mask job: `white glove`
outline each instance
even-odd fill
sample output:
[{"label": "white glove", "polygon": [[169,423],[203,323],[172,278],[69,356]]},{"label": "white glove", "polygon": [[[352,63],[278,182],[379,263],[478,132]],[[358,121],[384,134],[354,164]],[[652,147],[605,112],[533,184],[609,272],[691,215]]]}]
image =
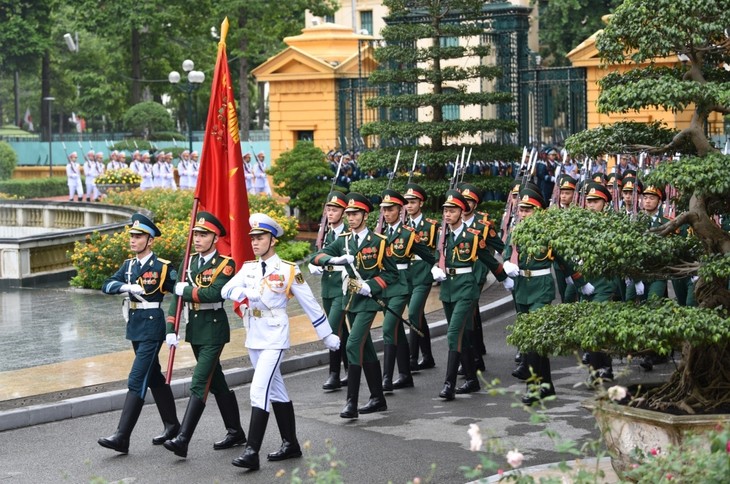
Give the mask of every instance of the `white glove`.
[{"label": "white glove", "polygon": [[371,293],[371,289],[370,287],[367,283],[363,283],[361,287],[359,288],[358,293],[360,295],[368,297]]},{"label": "white glove", "polygon": [[242,302],[244,300],[245,296],[245,292],[243,287],[241,286],[237,286],[232,288],[231,288],[228,293],[228,299],[238,302]]},{"label": "white glove", "polygon": [[189,284],[190,283],[184,282],[179,282],[177,283],[176,283],[174,291],[177,296],[183,296],[184,290]]},{"label": "white glove", "polygon": [[502,283],[505,289],[509,291],[512,291],[514,287],[514,281],[512,278],[508,277]]},{"label": "white glove", "polygon": [[691,279],[691,283],[695,284],[699,278],[699,276],[692,276]]},{"label": "white glove", "polygon": [[574,281],[572,277],[569,276],[565,278],[565,280],[566,284],[570,285],[574,285]]},{"label": "white glove", "polygon": [[311,274],[314,275],[319,275],[323,274],[323,268],[319,266],[314,265],[310,263],[309,265],[308,263],[308,268]]},{"label": "white glove", "polygon": [[354,256],[348,254],[348,255],[339,256],[337,257],[333,257],[329,259],[328,264],[337,265],[347,265],[353,263],[355,259]]},{"label": "white glove", "polygon": [[340,339],[336,334],[332,333],[323,338],[323,342],[327,349],[331,351],[337,351],[340,347]]},{"label": "white glove", "polygon": [[518,276],[519,274],[519,266],[509,261],[505,261],[504,263],[503,261],[503,268],[505,272],[509,277],[513,278]]},{"label": "white glove", "polygon": [[179,345],[179,340],[180,342],[178,335],[174,333],[167,333],[166,338],[166,345],[167,343],[169,349],[174,346],[176,349]]},{"label": "white glove", "polygon": [[261,294],[258,290],[250,288],[243,288],[244,296],[248,299],[250,303],[259,302],[261,299]]},{"label": "white glove", "polygon": [[436,266],[432,267],[431,272],[433,277],[436,282],[441,282],[447,279],[446,273],[439,267]]},{"label": "white glove", "polygon": [[580,289],[582,294],[588,296],[592,295],[595,291],[595,289],[593,285],[589,283],[587,283],[582,287]]},{"label": "white glove", "polygon": [[645,289],[644,285],[642,281],[638,281],[640,282],[636,282],[634,286],[635,287],[636,295],[639,296],[640,296],[644,295]]},{"label": "white glove", "polygon": [[128,292],[132,294],[139,295],[143,294],[145,292],[143,287],[141,285],[137,284],[123,284],[120,289],[121,292]]}]

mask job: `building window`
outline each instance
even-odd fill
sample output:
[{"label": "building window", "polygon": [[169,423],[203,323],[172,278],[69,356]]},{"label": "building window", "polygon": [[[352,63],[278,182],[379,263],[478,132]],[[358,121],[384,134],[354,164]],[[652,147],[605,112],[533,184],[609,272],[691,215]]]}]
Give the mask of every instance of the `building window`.
[{"label": "building window", "polygon": [[460,38],[451,36],[449,37],[440,37],[439,39],[441,48],[442,47],[458,47],[459,45],[459,39]]},{"label": "building window", "polygon": [[335,22],[334,15],[325,15],[324,18],[324,22],[327,23],[333,23]]},{"label": "building window", "polygon": [[[457,104],[449,104],[447,105],[443,105],[442,110],[443,118],[445,121],[450,120],[460,120],[460,106]],[[442,89],[444,94],[453,94],[459,92],[455,89],[451,88]]]},{"label": "building window", "polygon": [[373,15],[372,11],[360,11],[360,30],[367,30],[367,35],[374,35],[373,28]]},{"label": "building window", "polygon": [[303,130],[301,131],[296,131],[297,141],[308,141],[310,142],[314,141],[314,131],[312,130]]}]

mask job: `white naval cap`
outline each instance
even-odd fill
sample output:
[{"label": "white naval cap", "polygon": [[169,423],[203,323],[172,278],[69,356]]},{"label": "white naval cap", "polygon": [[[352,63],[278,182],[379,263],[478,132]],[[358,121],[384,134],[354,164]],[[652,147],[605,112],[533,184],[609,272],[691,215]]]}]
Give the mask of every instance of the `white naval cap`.
[{"label": "white naval cap", "polygon": [[271,217],[262,213],[255,213],[250,215],[249,221],[251,228],[249,235],[255,235],[267,233],[271,233],[275,237],[280,238],[284,233],[284,231],[280,225]]}]

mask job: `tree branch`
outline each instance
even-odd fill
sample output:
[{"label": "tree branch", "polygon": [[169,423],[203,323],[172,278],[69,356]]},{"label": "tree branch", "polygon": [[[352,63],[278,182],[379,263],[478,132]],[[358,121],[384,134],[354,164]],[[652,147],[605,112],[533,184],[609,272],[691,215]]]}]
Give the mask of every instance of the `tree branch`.
[{"label": "tree branch", "polygon": [[682,225],[689,224],[691,225],[698,220],[697,214],[691,211],[687,211],[682,213],[674,219],[658,227],[649,230],[650,232],[655,233],[661,236],[667,236],[677,231]]}]

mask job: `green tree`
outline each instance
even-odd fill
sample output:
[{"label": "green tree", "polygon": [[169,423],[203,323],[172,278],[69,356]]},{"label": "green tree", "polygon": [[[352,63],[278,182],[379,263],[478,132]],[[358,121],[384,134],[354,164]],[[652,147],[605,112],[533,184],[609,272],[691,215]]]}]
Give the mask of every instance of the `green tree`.
[{"label": "green tree", "polygon": [[[574,211],[547,211],[522,222],[514,234],[514,241],[530,251],[549,244],[555,251],[582,262],[581,271],[588,274],[629,275],[656,279],[698,274],[695,296],[700,308],[678,309],[671,300],[640,307],[620,306],[592,311],[589,305],[541,310],[519,319],[509,340],[523,347],[547,349],[553,343],[557,352],[565,353],[568,346],[632,351],[654,350],[666,355],[674,345],[684,341],[682,362],[666,384],[648,395],[645,401],[650,408],[693,413],[711,410],[726,411],[730,402],[730,373],[717,370],[730,367],[730,337],[727,324],[730,305],[730,235],[714,223],[713,216],[730,214],[730,158],[714,148],[703,131],[711,112],[730,112],[730,73],[723,66],[730,62],[729,11],[722,2],[687,0],[626,0],[614,13],[596,45],[602,58],[608,64],[628,64],[628,71],[609,73],[601,82],[598,109],[604,113],[620,113],[658,106],[674,112],[692,110],[690,126],[671,134],[654,125],[620,124],[569,137],[566,147],[573,154],[603,152],[666,154],[684,153],[679,160],[661,162],[644,182],[661,186],[672,184],[681,195],[677,203],[686,210],[673,220],[644,236],[646,220],[627,221],[625,217]],[[656,67],[651,60],[685,54],[688,62],[674,67]],[[683,225],[691,227],[695,238],[671,237]]]},{"label": "green tree", "polygon": [[173,122],[169,113],[165,107],[158,103],[154,102],[143,102],[133,106],[124,114],[124,124],[127,129],[133,131],[134,134],[142,134],[146,137],[155,132],[166,131],[173,128]]},{"label": "green tree", "polygon": [[311,142],[305,142],[299,141],[294,148],[281,154],[276,163],[269,171],[277,188],[277,192],[290,198],[289,205],[300,210],[303,219],[309,221],[317,220],[321,214],[323,205],[331,185],[323,180],[331,180],[332,174],[323,152]]},{"label": "green tree", "polygon": [[18,161],[17,155],[9,143],[0,140],[0,180],[10,179]]},{"label": "green tree", "polygon": [[[361,130],[362,135],[376,137],[381,144],[394,140],[401,144],[413,143],[423,136],[431,140],[429,145],[419,147],[418,161],[428,166],[428,178],[443,179],[447,162],[452,161],[462,147],[455,144],[459,136],[514,132],[516,122],[486,118],[482,115],[471,119],[450,115],[450,109],[461,111],[464,106],[485,107],[509,102],[513,99],[509,92],[467,92],[468,85],[475,84],[482,86],[495,80],[502,73],[498,67],[486,64],[485,58],[490,55],[491,47],[478,41],[485,29],[481,22],[483,0],[385,0],[384,4],[391,10],[385,27],[381,32],[386,45],[375,49],[374,54],[381,67],[369,76],[369,83],[380,88],[380,94],[366,101],[367,106],[389,114],[389,118],[365,124]],[[365,152],[359,160],[364,171],[391,166],[398,147]],[[494,147],[487,143],[473,146],[473,159],[494,159]],[[414,114],[419,110],[427,117],[419,121]],[[403,153],[407,159],[413,156],[415,148]],[[464,65],[467,57],[475,61]],[[417,94],[416,85],[424,86]]]},{"label": "green tree", "polygon": [[543,66],[550,67],[571,65],[566,55],[588,37],[604,27],[602,17],[612,11],[617,6],[621,4],[622,0],[532,0],[539,5],[539,29],[538,34]]}]

